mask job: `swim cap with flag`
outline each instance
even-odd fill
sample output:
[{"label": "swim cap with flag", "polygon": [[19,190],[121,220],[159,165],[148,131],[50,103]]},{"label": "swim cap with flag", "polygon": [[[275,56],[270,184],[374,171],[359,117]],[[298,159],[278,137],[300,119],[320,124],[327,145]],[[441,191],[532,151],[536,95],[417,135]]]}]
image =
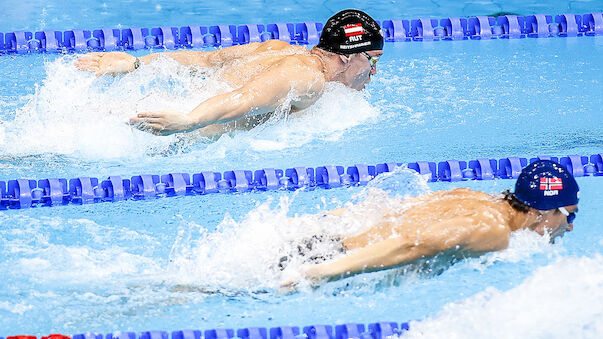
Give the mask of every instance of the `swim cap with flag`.
[{"label": "swim cap with flag", "polygon": [[550,210],[565,206],[576,205],[579,199],[579,188],[572,174],[568,172],[564,166],[556,162],[545,160],[541,160],[530,164],[523,169],[517,180],[514,195],[518,200],[531,207],[540,210]]},{"label": "swim cap with flag", "polygon": [[367,14],[359,10],[352,9],[348,9],[339,12],[328,19],[324,26],[321,34],[319,43],[316,47],[320,48],[326,51],[339,54],[351,54],[374,50],[382,50],[384,41],[381,29],[378,23]]}]

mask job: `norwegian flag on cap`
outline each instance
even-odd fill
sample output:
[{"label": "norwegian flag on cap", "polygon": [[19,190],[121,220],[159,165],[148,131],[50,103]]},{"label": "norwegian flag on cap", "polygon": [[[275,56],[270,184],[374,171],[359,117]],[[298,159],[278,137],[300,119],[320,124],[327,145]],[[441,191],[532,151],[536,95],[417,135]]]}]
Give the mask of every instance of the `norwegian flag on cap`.
[{"label": "norwegian flag on cap", "polygon": [[364,28],[363,28],[361,23],[356,23],[358,24],[349,24],[345,26],[344,27],[345,36],[347,37],[359,35],[363,35],[364,33]]},{"label": "norwegian flag on cap", "polygon": [[540,190],[546,190],[544,191],[551,190],[563,190],[563,183],[561,178],[540,178]]}]

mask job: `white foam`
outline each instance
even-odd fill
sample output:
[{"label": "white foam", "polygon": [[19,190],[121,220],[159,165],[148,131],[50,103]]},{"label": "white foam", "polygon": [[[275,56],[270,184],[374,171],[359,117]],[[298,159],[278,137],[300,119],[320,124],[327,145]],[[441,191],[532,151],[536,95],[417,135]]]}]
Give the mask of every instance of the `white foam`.
[{"label": "white foam", "polygon": [[566,257],[538,270],[521,284],[513,289],[506,291],[490,288],[465,300],[447,305],[434,317],[410,324],[411,331],[405,334],[405,338],[600,338],[603,333],[603,256],[597,254],[593,257]]},{"label": "white foam", "polygon": [[[294,254],[299,239],[308,238],[315,234],[336,235],[342,231],[343,223],[333,224],[334,217],[322,218],[316,215],[307,215],[294,219],[288,219],[287,214],[291,201],[287,196],[280,198],[278,207],[270,209],[271,202],[263,203],[251,211],[239,223],[227,216],[214,232],[209,233],[200,226],[190,222],[183,221],[179,233],[178,239],[173,246],[167,275],[172,283],[193,285],[214,290],[245,290],[254,291],[277,288],[282,273],[278,267],[279,259],[288,253]],[[294,258],[291,264],[299,269],[302,263],[301,258]],[[332,253],[335,249],[326,247],[318,250]]]},{"label": "white foam", "polygon": [[204,160],[225,158],[231,152],[242,152],[247,154],[249,150],[256,152],[270,152],[291,149],[296,149],[313,141],[320,140],[335,142],[350,128],[374,119],[379,116],[379,111],[368,102],[366,92],[359,92],[337,83],[328,83],[322,96],[315,104],[304,110],[272,120],[249,131],[238,131],[228,135],[221,136],[218,141],[207,145],[201,152],[195,152],[190,155]]},{"label": "white foam", "polygon": [[33,306],[24,302],[20,302],[15,304],[14,302],[6,302],[0,301],[0,310],[1,310],[9,312],[16,314],[22,315],[26,312],[34,308],[33,307]]},{"label": "white foam", "polygon": [[[7,149],[9,155],[25,155],[42,153],[77,154],[92,158],[117,158],[145,152],[144,142],[150,142],[152,148],[156,142],[150,138],[132,132],[130,127],[125,124],[129,116],[133,116],[140,108],[139,102],[157,101],[162,95],[161,91],[145,90],[145,87],[152,87],[152,79],[144,74],[148,71],[116,78],[108,77],[97,78],[92,74],[76,70],[72,64],[74,57],[67,56],[45,64],[46,77],[28,98],[28,102],[16,112],[14,121],[5,122],[5,134],[0,143],[12,146]],[[11,140],[19,140],[19,143],[10,143]],[[151,94],[145,101],[141,99]]]},{"label": "white foam", "polygon": [[263,133],[255,135],[250,147],[256,150],[262,150],[261,144],[265,141],[280,143],[281,148],[298,147],[314,139],[337,141],[345,130],[373,118],[377,117],[379,113],[367,100],[369,92],[358,92],[339,83],[328,83],[322,96],[314,105],[300,112],[294,114],[295,118],[294,122],[295,128],[291,128],[291,121],[282,123],[268,130],[261,128],[257,128]]},{"label": "white foam", "polygon": [[546,254],[550,257],[562,255],[564,251],[561,238],[557,240],[558,246],[552,246],[548,236],[541,236],[535,232],[527,230],[519,230],[511,233],[509,245],[507,249],[501,251],[489,253],[480,257],[467,261],[472,268],[482,271],[497,262],[506,262],[515,263],[527,260],[533,255],[537,253],[541,253]]},{"label": "white foam", "polygon": [[[206,141],[194,132],[177,136],[159,137],[134,129],[125,123],[138,112],[165,110],[188,112],[206,99],[232,89],[227,85],[213,78],[214,71],[210,69],[192,69],[182,66],[168,58],[161,58],[148,65],[144,65],[136,72],[117,77],[105,76],[97,78],[93,74],[77,70],[72,64],[77,56],[64,56],[45,64],[46,77],[26,99],[26,103],[16,111],[14,120],[3,121],[0,125],[0,147],[5,155],[20,156],[44,153],[66,154],[92,160],[113,159],[128,159],[160,155],[173,149],[175,144],[182,147],[192,144],[204,145]],[[328,84],[325,93],[315,105],[288,118],[285,110],[270,123],[250,131],[239,131],[230,136],[225,136],[206,147],[201,147],[201,154],[195,155],[204,158],[224,157],[227,151],[244,151],[250,148],[258,152],[271,151],[300,146],[316,139],[337,140],[345,130],[379,114],[367,101],[363,92],[358,92],[339,84]]]},{"label": "white foam", "polygon": [[15,269],[20,270],[22,276],[29,276],[31,280],[47,283],[52,283],[64,281],[69,281],[74,284],[91,282],[100,283],[114,279],[121,280],[120,276],[132,279],[132,276],[149,274],[160,271],[154,260],[141,255],[129,253],[122,248],[115,246],[104,249],[94,249],[84,246],[72,246],[52,245],[45,249],[37,250],[35,258],[21,258],[16,263]]},{"label": "white foam", "polygon": [[[46,284],[61,283],[59,284],[101,283],[122,280],[136,280],[134,277],[158,273],[163,269],[156,260],[140,253],[140,247],[158,245],[157,241],[148,235],[138,233],[127,228],[119,228],[100,225],[88,219],[65,219],[58,217],[47,217],[35,218],[17,214],[4,216],[0,215],[0,225],[4,225],[0,234],[3,255],[10,257],[10,275]],[[78,236],[75,242],[71,238],[72,232]],[[63,244],[68,241],[69,245]]]}]

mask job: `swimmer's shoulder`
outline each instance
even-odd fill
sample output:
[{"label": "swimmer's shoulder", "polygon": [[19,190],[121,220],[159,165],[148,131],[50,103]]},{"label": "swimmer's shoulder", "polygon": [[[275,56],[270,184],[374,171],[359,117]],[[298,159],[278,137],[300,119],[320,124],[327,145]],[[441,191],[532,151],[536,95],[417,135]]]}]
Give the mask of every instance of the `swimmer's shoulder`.
[{"label": "swimmer's shoulder", "polygon": [[510,219],[507,206],[500,198],[482,191],[477,191],[466,188],[459,188],[450,191],[458,200],[458,206],[462,208],[479,219],[485,224],[489,224],[491,227],[489,232],[498,233],[499,236],[510,232],[509,223]]},{"label": "swimmer's shoulder", "polygon": [[292,45],[284,41],[276,39],[268,40],[264,42],[258,43],[253,43],[256,44],[256,52],[282,51],[299,52],[303,51],[308,49],[302,46]]},{"label": "swimmer's shoulder", "polygon": [[277,68],[281,74],[285,74],[291,80],[291,84],[299,91],[298,95],[306,96],[313,102],[317,99],[312,97],[323,92],[326,80],[322,71],[323,69],[322,65],[318,59],[310,55],[298,54],[294,54],[283,57],[272,66]]},{"label": "swimmer's shoulder", "polygon": [[279,40],[270,40],[260,43],[253,43],[256,45],[254,54],[259,55],[271,55],[273,58],[271,63],[273,67],[285,68],[293,72],[299,71],[300,75],[307,75],[313,77],[317,75],[324,78],[322,70],[323,67],[320,61],[310,53],[310,50],[303,46],[292,45],[286,42]]},{"label": "swimmer's shoulder", "polygon": [[456,197],[463,199],[469,199],[490,200],[495,200],[496,198],[490,194],[482,191],[478,191],[467,188],[456,188],[446,191],[441,191],[443,196]]},{"label": "swimmer's shoulder", "polygon": [[504,210],[500,199],[485,192],[472,190],[468,188],[454,188],[456,189],[434,192],[433,195],[428,200],[432,203],[436,203],[440,205],[455,206],[461,210],[468,212],[475,211],[481,211],[498,215]]},{"label": "swimmer's shoulder", "polygon": [[293,70],[296,70],[305,75],[312,78],[319,77],[324,80],[324,75],[322,71],[323,67],[322,63],[315,57],[309,54],[295,54],[284,57],[279,63]]}]

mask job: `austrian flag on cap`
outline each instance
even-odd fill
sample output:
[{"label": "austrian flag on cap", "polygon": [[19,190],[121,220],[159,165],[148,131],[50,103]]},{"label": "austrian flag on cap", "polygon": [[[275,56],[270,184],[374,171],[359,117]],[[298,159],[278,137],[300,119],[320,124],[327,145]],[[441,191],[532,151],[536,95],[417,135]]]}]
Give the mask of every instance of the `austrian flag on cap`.
[{"label": "austrian flag on cap", "polygon": [[361,23],[358,23],[354,24],[349,24],[344,26],[345,37],[346,36],[347,37],[359,35],[363,35],[364,33],[364,28],[363,28]]}]

